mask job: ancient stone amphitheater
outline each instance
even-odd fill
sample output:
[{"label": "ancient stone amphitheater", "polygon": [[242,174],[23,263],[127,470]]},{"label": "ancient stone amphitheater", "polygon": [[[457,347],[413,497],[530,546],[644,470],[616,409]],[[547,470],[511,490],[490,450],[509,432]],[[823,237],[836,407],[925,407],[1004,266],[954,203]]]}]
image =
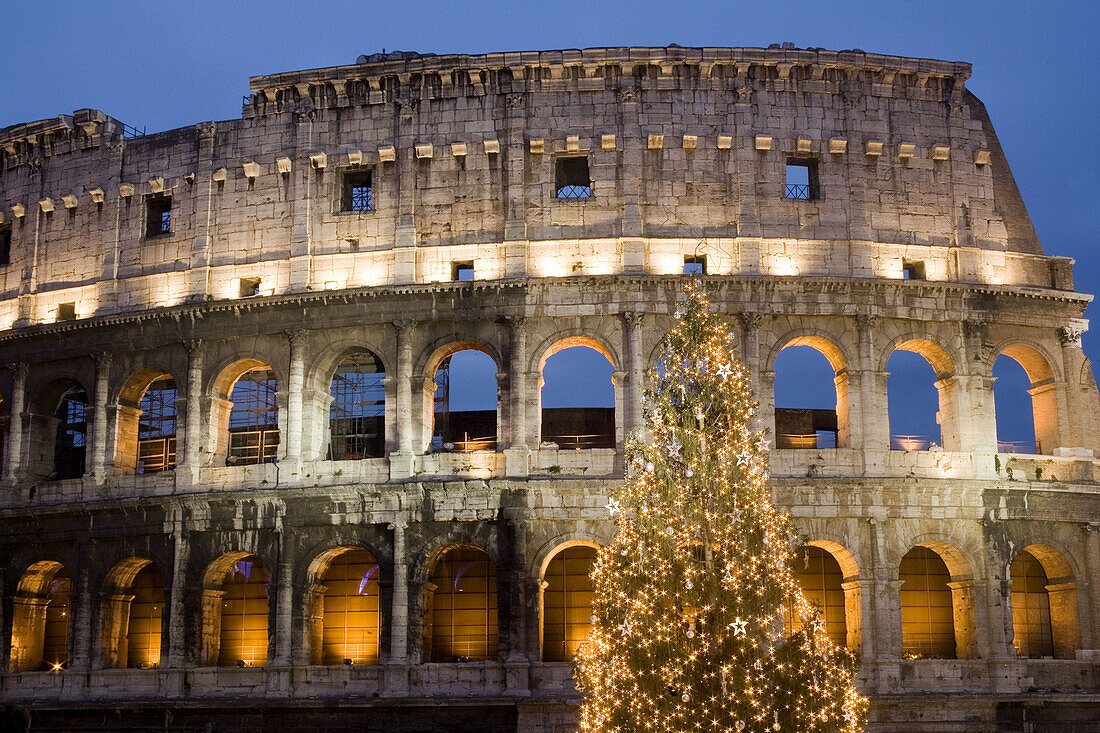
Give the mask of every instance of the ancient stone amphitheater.
[{"label": "ancient stone amphitheater", "polygon": [[[34,729],[481,731],[575,731],[577,699],[568,662],[589,628],[588,567],[611,532],[606,491],[622,477],[624,437],[639,425],[643,377],[682,297],[684,273],[699,274],[737,331],[773,441],[773,488],[807,538],[802,579],[836,639],[860,655],[877,731],[1093,731],[1100,709],[1100,497],[1097,490],[1100,396],[1080,343],[1089,296],[1074,291],[1071,259],[1044,254],[983,105],[966,88],[969,64],[820,49],[671,47],[439,56],[399,53],[361,58],[353,65],[252,78],[241,119],[143,135],[90,108],[0,130],[0,355],[4,426],[0,521],[0,697],[9,726],[30,719]],[[886,362],[896,350],[919,353],[935,369],[941,435],[935,444],[891,435]],[[542,406],[543,368],[557,352],[580,347],[606,357],[614,407]],[[776,359],[787,346],[815,347],[835,371],[836,410],[775,409]],[[1036,440],[1031,454],[998,445],[991,366],[1005,355],[1027,370]],[[462,358],[488,371],[488,407],[450,406]]]}]

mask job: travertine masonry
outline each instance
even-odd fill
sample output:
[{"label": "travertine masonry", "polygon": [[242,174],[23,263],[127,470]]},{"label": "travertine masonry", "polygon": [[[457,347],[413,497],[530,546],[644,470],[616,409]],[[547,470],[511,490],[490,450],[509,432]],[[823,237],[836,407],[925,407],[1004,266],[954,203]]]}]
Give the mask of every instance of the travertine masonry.
[{"label": "travertine masonry", "polygon": [[[10,262],[0,274],[0,394],[6,415],[0,512],[0,697],[56,727],[201,726],[296,730],[351,724],[384,731],[572,731],[577,697],[568,663],[543,661],[545,568],[561,548],[609,541],[608,489],[623,476],[623,440],[641,424],[641,386],[681,300],[685,258],[703,258],[712,303],[734,326],[760,402],[761,425],[775,426],[775,360],[786,345],[814,346],[831,362],[837,388],[837,447],[772,451],[774,490],[811,545],[825,550],[841,568],[846,645],[862,657],[861,688],[875,700],[873,731],[1093,731],[1100,704],[1100,463],[1100,394],[1080,344],[1088,296],[1074,291],[1072,260],[1043,253],[983,105],[965,87],[969,64],[822,50],[667,47],[440,56],[393,53],[348,66],[253,78],[242,118],[130,138],[121,122],[93,109],[0,130],[0,233],[11,232]],[[499,654],[486,662],[430,662],[425,638],[435,559],[455,546],[482,548],[497,570]],[[592,346],[614,366],[614,447],[571,451],[542,440],[541,371],[546,358],[567,344]],[[323,611],[323,569],[339,548],[367,548],[380,565],[380,665],[320,666],[314,629]],[[442,360],[460,347],[481,350],[494,360],[498,388],[496,450],[432,452],[434,375]],[[368,349],[384,368],[384,456],[330,461],[330,382],[342,357]],[[933,551],[947,567],[956,659],[905,658],[901,560],[918,545]],[[252,553],[269,569],[267,666],[217,667],[223,569]],[[887,360],[896,349],[921,353],[936,371],[942,447],[894,450],[887,406]],[[279,444],[275,463],[232,465],[227,425],[234,382],[255,366],[269,366],[277,381]],[[162,653],[155,668],[116,668],[132,577],[148,559],[164,576]],[[1001,354],[1019,361],[1030,379],[1038,453],[998,453],[992,365]],[[1010,566],[1025,548],[1044,567],[1053,657],[1016,656]],[[141,398],[154,379],[167,374],[178,387],[175,470],[136,474]],[[74,582],[67,668],[38,672],[49,569],[64,566]],[[85,476],[55,481],[59,399],[74,384],[87,392]],[[559,160],[586,157],[591,197],[557,197]],[[794,161],[814,170],[808,198],[786,197],[786,165]],[[370,187],[370,209],[349,210],[351,181]],[[473,282],[451,282],[460,263],[473,263]],[[169,232],[155,230],[165,198],[170,197]]]}]

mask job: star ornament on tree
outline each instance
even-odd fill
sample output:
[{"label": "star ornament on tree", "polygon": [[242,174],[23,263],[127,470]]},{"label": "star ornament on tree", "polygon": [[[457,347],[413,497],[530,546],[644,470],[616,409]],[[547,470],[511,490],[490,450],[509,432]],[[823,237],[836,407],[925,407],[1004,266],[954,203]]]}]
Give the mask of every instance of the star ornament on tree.
[{"label": "star ornament on tree", "polygon": [[621,513],[621,503],[614,497],[609,497],[606,507],[610,516],[613,517]]},{"label": "star ornament on tree", "polygon": [[738,616],[730,626],[733,630],[733,635],[734,637],[746,635],[748,622],[739,618]]}]

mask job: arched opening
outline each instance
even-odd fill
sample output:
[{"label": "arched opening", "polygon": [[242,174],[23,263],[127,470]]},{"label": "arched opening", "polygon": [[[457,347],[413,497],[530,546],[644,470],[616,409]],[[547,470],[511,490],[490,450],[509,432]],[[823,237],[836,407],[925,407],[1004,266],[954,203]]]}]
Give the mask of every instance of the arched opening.
[{"label": "arched opening", "polygon": [[591,545],[576,544],[559,550],[546,565],[542,580],[541,608],[542,628],[542,660],[548,662],[571,662],[582,644],[587,640],[592,628],[591,621],[594,591],[590,575],[599,550]]},{"label": "arched opening", "polygon": [[897,344],[887,363],[887,381],[888,407],[892,449],[905,451],[924,450],[941,445],[950,450],[958,446],[958,427],[955,420],[955,403],[959,387],[953,375],[953,363],[947,352],[932,342],[921,340],[910,340]]},{"label": "arched opening", "polygon": [[379,359],[371,352],[363,350],[347,354],[336,368],[331,381],[330,392],[331,398],[329,428],[330,435],[328,456],[330,460],[351,460],[380,457],[385,455],[385,372]]},{"label": "arched opening", "polygon": [[[841,648],[849,648],[849,635],[846,614],[848,603],[846,595],[844,574],[838,561],[831,553],[820,547],[808,545],[802,548],[801,563],[796,572],[802,595],[816,611],[817,617],[831,641]],[[789,627],[793,633],[802,628],[804,620],[796,614],[788,614]]]},{"label": "arched opening", "polygon": [[174,469],[176,462],[177,406],[177,386],[171,375],[159,369],[149,368],[140,370],[130,377],[120,393],[116,413],[115,467],[123,473],[151,474]]},{"label": "arched opening", "polygon": [[541,382],[540,401],[541,442],[554,444],[563,449],[614,448],[616,443],[614,367],[610,353],[599,342],[585,337],[576,337],[562,340],[549,349],[543,357],[540,367]]},{"label": "arched opening", "polygon": [[1061,553],[1047,546],[1031,545],[1016,556],[1010,566],[1014,643],[1018,656],[1031,658],[1048,657],[1073,659],[1080,644],[1080,633],[1078,621],[1076,581],[1071,568]]},{"label": "arched opening", "polygon": [[433,371],[434,389],[431,413],[433,422],[431,448],[433,452],[495,450],[497,442],[497,367],[493,359],[481,350],[463,344],[451,351],[446,351]]},{"label": "arched opening", "polygon": [[82,386],[74,384],[62,394],[55,413],[57,424],[53,456],[53,470],[48,479],[59,480],[79,478],[85,474],[86,468],[87,434],[87,415],[88,401],[87,394]]},{"label": "arched opening", "polygon": [[268,587],[270,575],[261,558],[256,555],[241,553],[232,553],[223,556],[209,566],[204,577],[203,606],[203,636],[202,659],[207,666],[238,667],[265,666],[268,654]]},{"label": "arched opening", "polygon": [[496,660],[499,637],[496,575],[495,565],[486,552],[473,546],[458,546],[445,551],[434,565],[429,582],[425,587],[425,644],[426,658],[433,662],[458,662]]},{"label": "arched opening", "polygon": [[105,580],[101,614],[101,645],[102,663],[105,668],[145,668],[159,666],[162,652],[162,628],[165,599],[163,578],[157,565],[146,558],[132,557],[115,564]]},{"label": "arched opening", "polygon": [[247,366],[234,381],[229,393],[227,423],[227,465],[245,465],[274,462],[277,458],[280,439],[278,390],[278,380],[273,370],[265,364],[248,361]]},{"label": "arched opening", "polygon": [[998,453],[1028,453],[1051,454],[1059,444],[1057,394],[1054,374],[1047,360],[1033,348],[1018,344],[1005,347],[994,363],[994,399],[997,430]]},{"label": "arched opening", "polygon": [[379,587],[380,573],[379,565],[371,553],[363,548],[338,548],[321,559],[321,568],[315,576],[317,580],[313,587],[310,636],[313,663],[328,665],[355,665],[378,664],[380,659],[381,608]]},{"label": "arched opening", "polygon": [[933,658],[950,659],[972,657],[974,651],[973,584],[966,562],[956,548],[942,543],[927,543],[912,548],[901,560],[899,570],[902,631],[902,653],[907,658]]},{"label": "arched opening", "polygon": [[849,443],[848,410],[848,378],[843,357],[833,343],[818,337],[799,337],[788,342],[776,357],[773,368],[775,374],[774,391],[776,447],[782,449],[807,449],[847,447]]},{"label": "arched opening", "polygon": [[13,603],[12,634],[10,656],[10,668],[13,673],[37,670],[59,670],[66,667],[70,659],[69,644],[73,585],[69,572],[60,562],[42,561],[30,566],[21,577]]}]

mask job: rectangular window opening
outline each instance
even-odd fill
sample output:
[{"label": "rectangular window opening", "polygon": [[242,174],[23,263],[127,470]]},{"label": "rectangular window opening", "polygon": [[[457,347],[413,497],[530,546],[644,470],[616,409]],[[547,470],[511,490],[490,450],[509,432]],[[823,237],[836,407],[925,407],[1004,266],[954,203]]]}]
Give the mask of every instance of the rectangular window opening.
[{"label": "rectangular window opening", "polygon": [[817,200],[819,196],[818,173],[817,161],[813,159],[788,159],[786,166],[786,181],[784,197],[788,199],[803,200]]},{"label": "rectangular window opening", "polygon": [[239,282],[239,297],[250,297],[259,295],[260,292],[261,278],[241,278]]},{"label": "rectangular window opening", "polygon": [[555,182],[556,197],[560,199],[579,199],[592,197],[591,181],[587,157],[565,157],[556,159]]},{"label": "rectangular window opening", "polygon": [[170,196],[153,196],[146,199],[146,237],[154,237],[162,235],[171,234],[171,216],[172,200]]},{"label": "rectangular window opening", "polygon": [[10,259],[12,239],[12,230],[10,227],[0,228],[0,266],[6,266],[10,264]]},{"label": "rectangular window opening", "polygon": [[475,278],[475,273],[473,261],[456,261],[452,263],[452,281],[473,281]]},{"label": "rectangular window opening", "polygon": [[373,211],[372,176],[371,171],[366,171],[344,173],[343,183],[342,204],[340,208],[344,211]]},{"label": "rectangular window opening", "polygon": [[57,313],[57,321],[63,321],[74,320],[76,317],[76,302],[64,302],[58,304]]},{"label": "rectangular window opening", "polygon": [[913,261],[903,260],[902,273],[903,279],[912,280],[925,280],[925,263],[922,261]]},{"label": "rectangular window opening", "polygon": [[695,256],[685,256],[684,263],[683,274],[688,275],[703,275],[707,274],[707,263],[705,254]]}]

